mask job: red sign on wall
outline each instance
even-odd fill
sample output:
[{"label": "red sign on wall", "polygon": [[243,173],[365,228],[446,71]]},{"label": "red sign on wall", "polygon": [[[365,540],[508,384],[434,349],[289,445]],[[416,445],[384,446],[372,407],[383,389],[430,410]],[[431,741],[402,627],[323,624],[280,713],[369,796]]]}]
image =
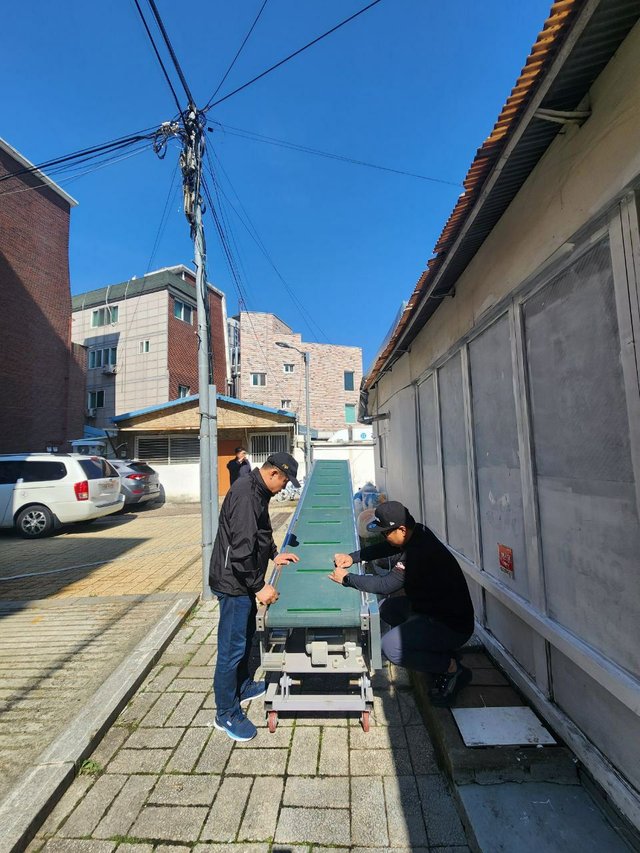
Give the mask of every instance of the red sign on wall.
[{"label": "red sign on wall", "polygon": [[513,550],[509,547],[498,543],[498,548],[499,564],[502,571],[503,571],[511,577],[514,575],[513,556]]}]

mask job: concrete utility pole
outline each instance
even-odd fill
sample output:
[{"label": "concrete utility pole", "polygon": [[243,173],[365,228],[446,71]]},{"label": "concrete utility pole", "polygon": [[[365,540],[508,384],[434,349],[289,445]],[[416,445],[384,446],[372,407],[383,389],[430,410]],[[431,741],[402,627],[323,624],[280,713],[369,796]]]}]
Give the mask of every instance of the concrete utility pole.
[{"label": "concrete utility pole", "polygon": [[206,268],[206,246],[202,215],[201,183],[205,140],[201,116],[192,104],[183,118],[184,132],[180,134],[183,144],[180,160],[183,182],[185,215],[190,224],[194,247],[194,258],[196,270],[196,286],[198,337],[198,383],[200,419],[200,483],[202,530],[202,598],[206,600],[213,597],[208,583],[209,565],[218,524],[217,407],[216,387],[213,383],[213,362],[210,350],[209,301]]}]

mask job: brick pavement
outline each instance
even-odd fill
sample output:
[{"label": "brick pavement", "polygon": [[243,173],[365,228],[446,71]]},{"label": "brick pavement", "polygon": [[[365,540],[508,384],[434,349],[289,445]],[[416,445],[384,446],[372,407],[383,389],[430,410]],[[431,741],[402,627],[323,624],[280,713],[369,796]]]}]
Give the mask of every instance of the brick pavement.
[{"label": "brick pavement", "polygon": [[214,711],[211,682],[215,656],[216,602],[204,602],[180,630],[144,684],[94,752],[88,770],[77,777],[27,849],[29,853],[175,853],[179,851],[252,853],[317,851],[332,849],[358,851],[439,851],[443,853],[468,853],[465,835],[443,777],[436,766],[433,750],[404,672],[391,667],[375,677],[376,700],[370,733],[364,734],[356,719],[285,716],[272,736],[266,730],[261,699],[250,704],[249,715],[260,728],[257,738],[245,744],[234,743],[212,727]]}]

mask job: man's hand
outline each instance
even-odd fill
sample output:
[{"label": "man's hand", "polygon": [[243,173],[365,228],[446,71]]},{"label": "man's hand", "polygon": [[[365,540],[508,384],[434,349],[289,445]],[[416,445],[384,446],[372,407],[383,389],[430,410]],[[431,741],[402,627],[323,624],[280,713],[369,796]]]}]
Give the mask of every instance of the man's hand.
[{"label": "man's hand", "polygon": [[347,554],[335,554],[333,559],[335,567],[339,569],[346,569],[350,568],[353,564],[353,559]]},{"label": "man's hand", "polygon": [[327,576],[332,580],[337,583],[342,584],[343,578],[350,572],[345,568],[335,568],[333,572]]},{"label": "man's hand", "polygon": [[288,553],[284,552],[277,555],[274,559],[274,564],[277,566],[282,566],[287,564],[291,562],[299,562],[299,557],[292,553]]},{"label": "man's hand", "polygon": [[279,594],[273,586],[269,584],[265,584],[263,588],[256,593],[256,599],[262,604],[267,606],[275,602],[279,598]]}]

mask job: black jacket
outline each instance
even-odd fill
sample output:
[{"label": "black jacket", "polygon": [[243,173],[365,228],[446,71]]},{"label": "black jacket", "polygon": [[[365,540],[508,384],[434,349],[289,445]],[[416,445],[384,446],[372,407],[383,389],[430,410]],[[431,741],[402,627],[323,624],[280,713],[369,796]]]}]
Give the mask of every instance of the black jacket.
[{"label": "black jacket", "polygon": [[265,586],[265,575],[269,560],[277,555],[277,549],[273,539],[269,511],[269,502],[272,494],[265,485],[257,467],[248,476],[239,478],[226,495],[220,512],[218,532],[214,544],[209,573],[209,581],[212,591],[234,595],[253,595]]},{"label": "black jacket", "polygon": [[251,472],[251,464],[247,458],[244,458],[241,462],[234,458],[227,463],[227,468],[230,475],[230,485],[233,485],[237,479],[248,476]]},{"label": "black jacket", "polygon": [[389,574],[384,576],[348,574],[342,584],[364,591],[382,594],[389,594],[403,588],[414,612],[426,615],[460,633],[472,633],[474,625],[474,612],[466,581],[459,564],[451,553],[430,529],[421,524],[417,524],[409,541],[402,548],[397,548],[386,542],[369,546],[350,554],[355,562],[367,561],[402,553],[403,557]]}]

